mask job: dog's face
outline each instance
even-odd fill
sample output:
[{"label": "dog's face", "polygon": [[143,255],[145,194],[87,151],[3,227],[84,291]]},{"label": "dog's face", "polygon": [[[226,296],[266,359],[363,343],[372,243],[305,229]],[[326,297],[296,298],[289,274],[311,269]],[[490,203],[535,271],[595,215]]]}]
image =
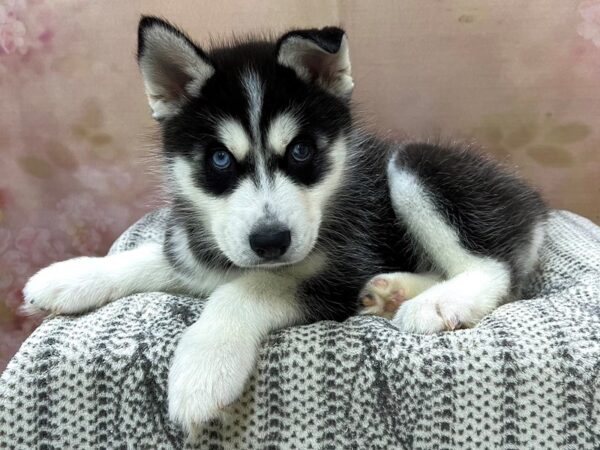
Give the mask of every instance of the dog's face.
[{"label": "dog's face", "polygon": [[161,123],[165,153],[176,196],[185,201],[199,222],[199,228],[233,264],[242,267],[283,265],[301,261],[310,253],[317,239],[322,218],[329,199],[341,183],[347,160],[347,136],[351,123],[348,103],[352,87],[347,41],[344,32],[337,28],[292,31],[276,41],[248,41],[204,52],[179,30],[157,18],[144,18],[140,21],[138,58],[153,115]]}]

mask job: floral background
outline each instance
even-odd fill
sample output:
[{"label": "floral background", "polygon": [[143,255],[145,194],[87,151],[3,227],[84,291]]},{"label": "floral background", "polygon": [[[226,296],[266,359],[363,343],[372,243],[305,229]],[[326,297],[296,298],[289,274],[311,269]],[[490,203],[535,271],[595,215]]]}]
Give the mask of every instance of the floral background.
[{"label": "floral background", "polygon": [[510,0],[499,2],[472,0],[386,0],[378,2],[321,0],[160,1],[0,0],[0,283],[0,371],[40,319],[18,316],[22,285],[32,273],[51,262],[79,255],[103,255],[120,232],[144,213],[160,204],[161,193],[150,156],[157,145],[155,129],[149,115],[134,58],[137,20],[142,13],[163,15],[189,31],[199,42],[236,33],[270,30],[280,31],[295,26],[343,25],[349,33],[356,84],[355,98],[367,126],[390,136],[439,137],[478,143],[537,185],[553,207],[570,209],[600,223],[600,1],[538,0]]}]

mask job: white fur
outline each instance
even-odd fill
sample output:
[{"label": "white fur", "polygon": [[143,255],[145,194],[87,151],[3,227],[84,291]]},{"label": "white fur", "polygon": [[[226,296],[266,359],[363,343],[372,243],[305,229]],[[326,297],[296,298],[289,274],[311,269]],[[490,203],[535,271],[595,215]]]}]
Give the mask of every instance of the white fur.
[{"label": "white fur", "polygon": [[294,115],[288,112],[284,112],[275,117],[275,118],[271,123],[267,135],[267,140],[270,150],[281,156],[285,154],[286,148],[299,131],[299,125],[297,120]]},{"label": "white fur", "polygon": [[[214,73],[214,68],[200,57],[190,43],[180,36],[159,25],[155,25],[144,29],[144,35],[145,49],[139,60],[139,65],[144,81],[146,93],[155,119],[162,119],[176,114],[187,99],[186,96],[196,96],[204,84]],[[164,67],[175,68],[190,79],[182,86],[175,86],[180,80],[182,76],[172,77],[169,69],[165,70]]]},{"label": "white fur", "polygon": [[472,326],[493,310],[508,295],[510,287],[510,274],[506,264],[490,258],[485,258],[472,254],[463,247],[456,232],[442,217],[415,175],[405,170],[398,170],[392,160],[388,170],[392,202],[396,212],[404,221],[413,237],[433,262],[438,270],[450,279],[434,286],[401,305],[394,319],[395,323],[403,330],[421,333],[431,333],[455,328],[461,326]]},{"label": "white fur", "polygon": [[243,127],[239,122],[239,121],[229,118],[219,122],[217,129],[217,135],[223,145],[225,145],[238,161],[244,160],[246,156],[251,149],[251,141]]},{"label": "white fur", "polygon": [[28,281],[24,289],[25,304],[23,309],[27,312],[45,311],[55,313],[78,313],[97,308],[113,300],[138,292],[147,292],[179,289],[181,282],[164,256],[161,243],[150,243],[128,251],[104,257],[81,257],[53,264],[41,270]]},{"label": "white fur", "polygon": [[320,222],[321,213],[327,213],[326,204],[329,200],[337,191],[343,180],[345,174],[346,162],[348,155],[345,137],[341,136],[330,145],[329,153],[332,163],[332,167],[328,175],[321,182],[307,190],[306,195],[306,201],[310,204],[314,214],[318,213]]},{"label": "white fur", "polygon": [[175,227],[172,232],[171,242],[173,253],[177,259],[177,263],[182,270],[178,271],[178,275],[186,290],[192,293],[203,295],[207,295],[211,293],[219,286],[235,279],[240,276],[241,271],[234,268],[231,268],[226,271],[213,268],[202,263],[191,253],[189,240],[185,231],[181,228]]},{"label": "white fur", "polygon": [[543,243],[545,235],[545,224],[539,223],[533,229],[530,242],[530,246],[523,252],[522,256],[519,260],[520,269],[525,274],[531,273],[535,267],[539,259],[539,252]]},{"label": "white fur", "polygon": [[264,154],[261,152],[257,152],[254,154],[255,160],[255,167],[256,171],[255,174],[256,180],[255,185],[258,190],[265,191],[270,191],[272,184]]},{"label": "white fur", "polygon": [[435,285],[421,294],[401,305],[394,319],[395,323],[403,330],[418,333],[431,333],[476,325],[483,317],[493,311],[508,294],[510,283],[510,276],[505,264],[488,259],[480,261],[479,264],[442,283]]},{"label": "white fur", "polygon": [[249,110],[250,125],[252,132],[252,137],[256,145],[261,142],[260,125],[264,94],[264,88],[263,83],[258,74],[254,70],[248,69],[242,78],[242,82],[249,104]]},{"label": "white fur", "polygon": [[237,399],[243,391],[246,383],[255,366],[256,359],[261,342],[270,331],[293,324],[301,320],[302,316],[294,297],[298,279],[269,272],[253,272],[220,287],[210,296],[199,320],[185,331],[177,347],[169,375],[168,393],[170,418],[187,429],[192,429],[197,425],[217,416],[222,409]]},{"label": "white fur", "polygon": [[[177,190],[195,205],[198,212],[198,218],[210,232],[222,252],[239,267],[251,267],[260,263],[260,259],[249,246],[249,235],[257,225],[267,222],[278,222],[290,228],[292,238],[290,248],[278,263],[283,264],[292,264],[302,260],[310,253],[316,241],[323,211],[329,198],[335,193],[343,178],[347,150],[344,138],[342,137],[331,144],[330,153],[332,160],[332,169],[320,183],[310,187],[303,187],[293,182],[282,173],[276,173],[273,178],[259,177],[258,184],[249,178],[243,179],[232,193],[225,197],[218,197],[205,193],[194,184],[192,164],[182,157],[175,158],[172,164],[173,178]],[[263,160],[257,157],[256,164],[266,171]]]},{"label": "white fur", "polygon": [[418,295],[441,281],[437,274],[429,273],[393,272],[395,273],[383,273],[375,276],[364,287],[360,295],[361,298],[367,298],[370,304],[365,306],[359,314],[376,315],[387,317],[390,315],[390,308],[395,308],[402,302]]},{"label": "white fur", "polygon": [[118,298],[137,292],[170,291],[202,292],[215,288],[208,300],[199,320],[185,331],[176,349],[169,375],[169,412],[172,419],[188,430],[217,415],[226,406],[239,397],[253,369],[261,342],[269,332],[301,321],[302,317],[295,295],[299,283],[321,270],[324,262],[322,254],[315,253],[296,266],[290,266],[278,271],[221,272],[210,270],[191,258],[184,236],[176,230],[173,240],[177,254],[187,273],[175,273],[163,254],[161,244],[150,243],[129,251],[99,258],[78,258],[54,264],[33,276],[24,290],[29,312],[46,311],[57,313],[77,313],[93,309]]},{"label": "white fur", "polygon": [[[260,126],[264,96],[264,87],[263,82],[257,73],[249,67],[245,72],[242,78],[242,83],[248,102],[248,113],[252,137],[255,147],[258,149],[262,147],[262,138]],[[269,183],[269,178],[264,157],[261,151],[254,152],[256,175],[259,187],[266,188]]]},{"label": "white fur", "polygon": [[211,223],[210,218],[222,211],[226,206],[226,198],[222,197],[213,196],[204,192],[203,190],[199,189],[194,181],[194,176],[193,165],[183,157],[176,157],[171,163],[170,167],[171,175],[169,179],[171,184],[171,188],[177,190],[179,194],[193,203],[198,209],[197,219],[203,224],[204,228],[210,229]]}]

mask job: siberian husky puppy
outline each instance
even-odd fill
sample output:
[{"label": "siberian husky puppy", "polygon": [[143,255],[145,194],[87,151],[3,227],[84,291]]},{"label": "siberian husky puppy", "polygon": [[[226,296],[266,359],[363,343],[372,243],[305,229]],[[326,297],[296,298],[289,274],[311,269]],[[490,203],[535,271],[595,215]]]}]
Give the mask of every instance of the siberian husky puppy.
[{"label": "siberian husky puppy", "polygon": [[164,169],[172,198],[169,223],[162,243],[149,243],[125,252],[104,257],[82,257],[54,264],[32,276],[24,290],[27,310],[69,314],[80,313],[134,293],[155,291],[182,292],[207,298],[201,317],[183,333],[173,357],[168,384],[170,417],[187,429],[214,417],[241,394],[254,366],[261,341],[269,332],[283,327],[327,319],[340,321],[359,312],[388,316],[401,331],[412,333],[436,333],[474,325],[503,302],[515,297],[537,260],[547,210],[537,193],[498,165],[465,149],[420,143],[396,145],[361,132],[355,125],[350,100],[353,87],[348,40],[342,28],[292,30],[275,40],[241,40],[205,51],[181,31],[159,18],[143,17],[139,25],[138,61],[151,109],[162,131]]}]

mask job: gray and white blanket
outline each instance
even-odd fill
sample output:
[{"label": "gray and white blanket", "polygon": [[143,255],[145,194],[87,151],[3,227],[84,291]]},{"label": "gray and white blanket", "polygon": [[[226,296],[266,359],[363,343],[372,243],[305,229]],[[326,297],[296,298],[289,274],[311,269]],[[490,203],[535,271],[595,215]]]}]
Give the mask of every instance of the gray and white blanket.
[{"label": "gray and white blanket", "polygon": [[[540,449],[547,448],[599,449],[600,441],[600,229],[587,220],[566,212],[552,213],[540,267],[521,300],[501,307],[473,329],[426,336],[401,333],[391,322],[379,318],[355,317],[343,323],[325,322],[273,332],[264,345],[258,365],[242,399],[230,407],[225,418],[206,425],[197,435],[186,438],[167,418],[166,385],[170,359],[181,332],[201,314],[203,300],[159,293],[133,295],[83,316],[48,318],[26,341],[3,374],[0,383],[0,448],[241,448],[337,449],[470,448]],[[159,211],[141,220],[120,238],[111,251],[123,251],[148,240],[161,239],[164,214]]]}]

